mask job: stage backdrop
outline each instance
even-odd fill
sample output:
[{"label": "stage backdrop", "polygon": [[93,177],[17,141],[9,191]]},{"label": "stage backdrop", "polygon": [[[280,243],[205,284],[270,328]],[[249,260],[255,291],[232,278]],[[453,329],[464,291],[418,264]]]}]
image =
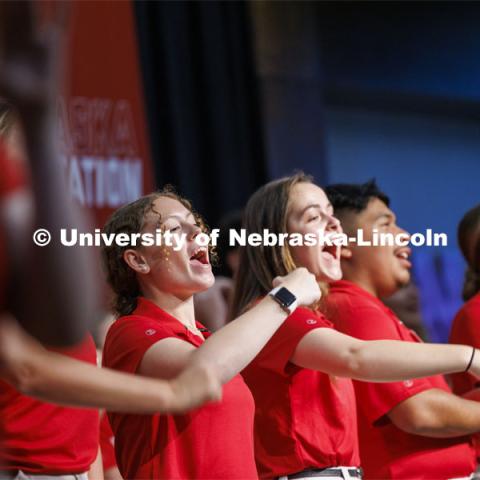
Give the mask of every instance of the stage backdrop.
[{"label": "stage backdrop", "polygon": [[64,90],[58,101],[58,141],[65,167],[66,178],[73,198],[92,212],[96,226],[101,226],[113,210],[151,190],[154,184],[148,143],[134,19],[131,2],[114,2],[90,1],[86,2],[71,2],[69,16]]}]

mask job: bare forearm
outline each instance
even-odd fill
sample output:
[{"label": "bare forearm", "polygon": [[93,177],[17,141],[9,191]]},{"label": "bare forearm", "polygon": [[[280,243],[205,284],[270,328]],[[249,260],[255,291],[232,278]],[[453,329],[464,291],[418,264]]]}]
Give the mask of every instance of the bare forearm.
[{"label": "bare forearm", "polygon": [[393,408],[389,415],[393,423],[399,428],[409,433],[430,437],[441,438],[451,438],[475,433],[480,431],[480,403],[462,398],[439,389],[429,389],[413,396]]},{"label": "bare forearm", "polygon": [[[97,271],[91,249],[76,247],[64,247],[59,242],[60,228],[87,230],[87,224],[79,207],[74,206],[67,189],[64,171],[53,145],[53,136],[51,130],[52,120],[45,116],[34,115],[26,118],[26,133],[28,152],[32,170],[32,182],[35,211],[34,226],[25,232],[23,249],[18,243],[12,247],[20,252],[21,263],[17,266],[20,289],[14,313],[27,330],[42,342],[59,345],[75,343],[84,335],[85,331],[93,327],[97,306],[98,278],[101,278],[101,272]],[[45,228],[52,234],[52,241],[49,246],[41,248],[33,244],[31,237],[33,228]],[[22,302],[26,295],[30,296],[30,302]],[[55,300],[51,296],[51,291],[55,292]]]},{"label": "bare forearm", "polygon": [[473,401],[459,398],[455,398],[455,402],[444,401],[446,402],[438,401],[430,407],[432,412],[436,414],[436,418],[419,430],[418,434],[431,437],[440,438],[448,438],[472,434],[480,431],[480,403]]},{"label": "bare forearm", "polygon": [[22,362],[15,373],[10,377],[14,386],[25,394],[47,401],[73,406],[105,408],[110,411],[145,413],[151,413],[172,410],[175,406],[175,399],[170,384],[165,381],[124,374],[85,363],[52,352],[39,352],[27,361]]},{"label": "bare forearm", "polygon": [[281,326],[287,315],[274,300],[267,296],[253,308],[222,328],[213,335],[198,349],[192,354],[191,362],[211,365],[222,383],[227,382],[253,360],[277,329]]},{"label": "bare forearm", "polygon": [[364,342],[351,348],[351,368],[352,377],[359,380],[378,382],[398,381],[408,378],[417,378],[439,374],[451,373],[464,371],[471,357],[472,348],[467,346],[453,345],[425,344],[384,340]]}]

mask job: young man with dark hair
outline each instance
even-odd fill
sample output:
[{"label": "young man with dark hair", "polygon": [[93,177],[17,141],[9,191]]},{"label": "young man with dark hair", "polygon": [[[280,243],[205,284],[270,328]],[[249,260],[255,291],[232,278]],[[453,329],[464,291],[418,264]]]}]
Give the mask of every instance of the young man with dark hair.
[{"label": "young man with dark hair", "polygon": [[[443,479],[468,476],[475,468],[475,456],[469,435],[480,430],[480,403],[453,395],[442,375],[423,379],[384,384],[354,381],[358,407],[361,459],[366,478],[382,478],[411,479],[430,478]],[[341,332],[366,340],[389,339],[417,342],[422,341],[400,321],[379,299],[391,295],[410,281],[410,250],[408,246],[364,246],[351,243],[342,249],[343,280],[334,283],[325,302],[327,315]],[[362,185],[342,184],[327,187],[326,192],[348,237],[356,236],[358,229],[363,229],[363,240],[372,240],[374,231],[395,235],[407,232],[397,226],[395,215],[389,207],[389,198],[379,190],[373,180]]]}]

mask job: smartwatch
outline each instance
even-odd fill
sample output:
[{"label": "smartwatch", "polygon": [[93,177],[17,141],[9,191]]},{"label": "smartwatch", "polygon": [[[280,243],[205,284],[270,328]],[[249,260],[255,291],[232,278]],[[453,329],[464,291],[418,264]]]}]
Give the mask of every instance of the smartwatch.
[{"label": "smartwatch", "polygon": [[298,305],[297,297],[291,292],[287,288],[279,286],[271,290],[268,295],[272,297],[281,307],[282,309],[290,315],[294,312]]}]

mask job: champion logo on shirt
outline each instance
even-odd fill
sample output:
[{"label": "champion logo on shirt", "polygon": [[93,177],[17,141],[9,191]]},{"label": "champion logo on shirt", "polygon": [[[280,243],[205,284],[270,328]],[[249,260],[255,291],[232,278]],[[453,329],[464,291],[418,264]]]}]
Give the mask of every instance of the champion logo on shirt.
[{"label": "champion logo on shirt", "polygon": [[317,320],[311,319],[307,319],[306,322],[307,324],[312,325],[317,323]]},{"label": "champion logo on shirt", "polygon": [[411,380],[406,380],[402,383],[406,386],[405,387],[409,388],[413,386],[414,382]]},{"label": "champion logo on shirt", "polygon": [[145,332],[146,335],[150,336],[156,333],[156,330],[154,329],[147,329]]}]

